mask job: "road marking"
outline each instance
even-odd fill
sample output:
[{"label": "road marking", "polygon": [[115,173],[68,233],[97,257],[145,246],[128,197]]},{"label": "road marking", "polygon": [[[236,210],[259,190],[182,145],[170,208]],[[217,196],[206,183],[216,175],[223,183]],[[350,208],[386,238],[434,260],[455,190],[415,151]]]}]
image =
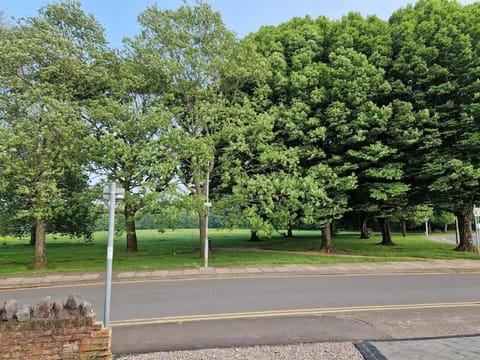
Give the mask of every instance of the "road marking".
[{"label": "road marking", "polygon": [[397,305],[363,306],[328,308],[302,309],[263,311],[201,315],[174,316],[170,316],[148,319],[137,319],[110,321],[110,326],[115,327],[120,327],[140,325],[169,324],[175,323],[180,324],[186,322],[204,321],[213,320],[226,320],[239,319],[258,318],[279,317],[315,315],[350,312],[364,312],[377,311],[398,310],[421,309],[446,308],[467,307],[480,307],[480,302],[456,302],[452,303],[415,304]]}]

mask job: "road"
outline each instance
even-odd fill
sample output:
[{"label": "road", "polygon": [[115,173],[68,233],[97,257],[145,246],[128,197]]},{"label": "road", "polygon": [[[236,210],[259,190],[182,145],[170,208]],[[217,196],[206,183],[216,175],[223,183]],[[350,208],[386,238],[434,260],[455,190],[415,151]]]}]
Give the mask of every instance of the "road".
[{"label": "road", "polygon": [[[337,340],[370,339],[416,336],[438,336],[480,333],[480,274],[440,274],[431,275],[319,276],[158,281],[115,283],[112,289],[111,323],[114,335],[113,350],[117,353],[256,344]],[[70,294],[80,294],[82,298],[92,303],[99,319],[103,319],[103,284],[0,291],[0,301],[16,298],[23,304],[34,304],[46,295],[56,299],[65,299]]]}]

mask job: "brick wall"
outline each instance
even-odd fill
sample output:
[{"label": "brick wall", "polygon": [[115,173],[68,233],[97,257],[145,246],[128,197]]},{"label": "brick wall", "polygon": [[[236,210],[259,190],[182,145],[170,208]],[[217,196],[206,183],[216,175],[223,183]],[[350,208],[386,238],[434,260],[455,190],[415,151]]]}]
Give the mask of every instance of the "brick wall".
[{"label": "brick wall", "polygon": [[97,322],[90,304],[79,301],[78,297],[70,297],[65,304],[57,302],[52,303],[49,298],[43,299],[41,303],[32,307],[25,304],[21,309],[17,308],[18,301],[12,300],[0,305],[0,359],[36,359],[40,360],[61,359],[112,359],[111,348],[111,328],[103,328],[103,322]]}]

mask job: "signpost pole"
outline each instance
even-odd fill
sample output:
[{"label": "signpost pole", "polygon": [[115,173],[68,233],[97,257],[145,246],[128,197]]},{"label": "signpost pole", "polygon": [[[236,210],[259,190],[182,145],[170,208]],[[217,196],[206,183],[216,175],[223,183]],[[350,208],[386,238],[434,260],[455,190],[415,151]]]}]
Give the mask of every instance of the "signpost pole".
[{"label": "signpost pole", "polygon": [[478,208],[474,205],[473,211],[475,226],[476,238],[476,242],[477,254],[479,254],[480,255],[480,214],[480,208]]},{"label": "signpost pole", "polygon": [[112,182],[110,186],[106,186],[103,191],[103,197],[109,200],[109,221],[108,232],[107,253],[106,264],[105,287],[104,317],[104,326],[107,327],[109,323],[110,313],[111,285],[112,281],[112,270],[113,256],[114,236],[115,210],[115,205],[116,199],[123,199],[125,195],[125,190],[122,188],[117,188],[115,182]]},{"label": "signpost pole", "polygon": [[116,185],[113,181],[110,186],[109,197],[109,219],[108,236],[107,251],[106,268],[105,293],[104,316],[104,327],[108,327],[110,315],[111,284],[112,274],[113,250],[114,226],[116,191]]},{"label": "signpost pole", "polygon": [[211,205],[209,201],[209,179],[210,173],[207,171],[205,183],[205,189],[206,201],[204,205],[205,205],[206,209],[205,230],[204,249],[204,268],[208,267],[209,249],[209,239],[208,235],[209,221],[209,209]]},{"label": "signpost pole", "polygon": [[458,245],[460,242],[460,238],[459,227],[458,218],[459,217],[455,216],[455,220],[456,234],[456,244]]}]

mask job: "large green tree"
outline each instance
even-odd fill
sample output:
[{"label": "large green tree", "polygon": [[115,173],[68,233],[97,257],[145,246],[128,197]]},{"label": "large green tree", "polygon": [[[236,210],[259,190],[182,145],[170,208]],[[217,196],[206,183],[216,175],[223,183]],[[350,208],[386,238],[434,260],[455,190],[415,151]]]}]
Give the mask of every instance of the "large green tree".
[{"label": "large green tree", "polygon": [[416,111],[424,111],[429,115],[429,119],[421,124],[422,143],[415,155],[422,160],[423,166],[417,174],[422,189],[430,195],[429,201],[437,207],[452,211],[458,216],[460,223],[460,243],[456,250],[465,251],[474,251],[471,227],[473,205],[479,200],[480,170],[476,155],[480,147],[479,128],[479,103],[480,85],[479,81],[480,55],[478,22],[480,21],[480,3],[464,6],[455,1],[441,0],[420,0],[413,6],[409,6],[394,13],[390,19],[395,50],[392,76],[399,81],[398,93],[411,103]]},{"label": "large green tree", "polygon": [[177,155],[177,178],[181,183],[181,188],[186,195],[185,200],[198,212],[200,228],[200,252],[203,257],[207,214],[204,204],[207,193],[207,178],[214,173],[218,148],[225,133],[235,132],[235,120],[231,116],[241,104],[232,88],[237,86],[236,79],[241,68],[235,58],[237,42],[234,34],[225,27],[219,14],[205,3],[198,2],[193,6],[185,4],[176,10],[161,10],[156,6],[148,7],[139,17],[139,22],[142,27],[142,33],[128,43],[135,53],[137,61],[149,67],[152,84],[152,91],[169,112],[172,128],[169,132],[172,147]]},{"label": "large green tree", "polygon": [[83,101],[92,95],[100,84],[95,67],[95,54],[102,49],[105,43],[102,29],[92,16],[85,15],[78,3],[70,3],[48,5],[40,10],[38,16],[21,20],[10,28],[2,31],[0,38],[0,104],[1,122],[0,167],[2,171],[0,187],[11,191],[11,199],[27,199],[28,207],[12,208],[17,216],[35,220],[36,237],[34,269],[47,267],[45,235],[48,223],[59,214],[65,214],[67,204],[61,182],[68,172],[75,174],[81,172],[85,159],[84,139],[87,134],[81,118]]},{"label": "large green tree", "polygon": [[[269,66],[269,75],[255,95],[265,111],[273,116],[273,136],[269,145],[262,154],[263,157],[271,151],[265,166],[260,169],[255,179],[263,179],[256,188],[268,191],[262,197],[268,200],[261,210],[254,210],[252,214],[270,213],[269,219],[282,219],[284,229],[295,222],[302,221],[324,227],[323,233],[329,235],[329,227],[332,221],[342,215],[346,209],[346,192],[355,186],[355,180],[352,172],[340,171],[330,166],[323,148],[320,144],[326,139],[326,130],[322,115],[325,108],[325,96],[328,86],[328,55],[325,50],[330,40],[331,23],[325,18],[313,19],[307,17],[294,19],[277,27],[264,27],[253,38],[260,54],[267,59]],[[332,251],[331,236],[324,236],[323,251]]]},{"label": "large green tree", "polygon": [[358,180],[358,187],[350,192],[349,202],[354,214],[359,215],[363,236],[367,236],[366,220],[373,217],[377,218],[382,234],[382,245],[392,245],[389,222],[394,213],[407,205],[410,197],[411,187],[407,165],[411,161],[420,136],[417,126],[426,116],[424,112],[416,112],[408,102],[396,97],[392,90],[392,83],[389,72],[393,47],[388,23],[373,16],[362,18],[359,14],[351,13],[333,24],[328,51],[329,56],[324,106],[322,119],[326,130],[325,141],[320,145],[324,150],[333,169],[354,171]]},{"label": "large green tree", "polygon": [[157,200],[157,196],[167,190],[169,183],[172,179],[174,171],[172,150],[166,140],[170,125],[170,120],[151,87],[150,69],[137,62],[133,52],[120,54],[114,52],[104,53],[108,77],[104,80],[109,90],[90,103],[85,119],[88,125],[91,137],[90,149],[92,172],[109,181],[115,181],[125,190],[124,213],[126,228],[126,248],[128,252],[137,252],[138,248],[135,223],[137,212],[149,206],[150,202]]}]

